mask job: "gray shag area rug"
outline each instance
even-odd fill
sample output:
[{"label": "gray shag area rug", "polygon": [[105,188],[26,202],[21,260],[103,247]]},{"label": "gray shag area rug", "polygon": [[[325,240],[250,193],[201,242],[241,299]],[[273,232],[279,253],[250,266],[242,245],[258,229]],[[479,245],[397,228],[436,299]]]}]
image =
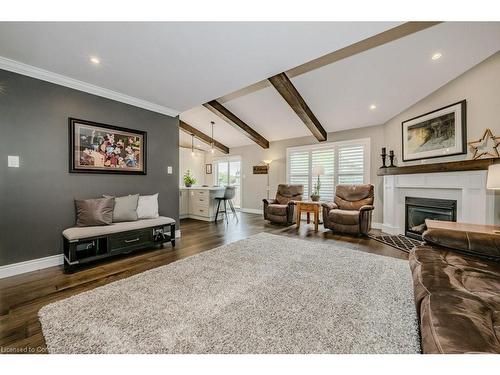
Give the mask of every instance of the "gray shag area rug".
[{"label": "gray shag area rug", "polygon": [[420,353],[418,326],[413,297],[411,274],[406,261],[349,249],[340,242],[330,240],[319,243],[263,233],[115,282],[45,306],[38,312],[49,353]]}]

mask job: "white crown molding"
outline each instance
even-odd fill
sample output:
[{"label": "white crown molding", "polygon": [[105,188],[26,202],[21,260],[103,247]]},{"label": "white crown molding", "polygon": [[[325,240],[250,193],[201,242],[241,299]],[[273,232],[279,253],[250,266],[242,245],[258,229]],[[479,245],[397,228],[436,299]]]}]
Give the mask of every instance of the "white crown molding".
[{"label": "white crown molding", "polygon": [[94,85],[65,76],[42,69],[0,56],[0,69],[9,71],[63,86],[120,102],[159,113],[174,117],[179,115],[181,112],[176,110],[153,103]]}]

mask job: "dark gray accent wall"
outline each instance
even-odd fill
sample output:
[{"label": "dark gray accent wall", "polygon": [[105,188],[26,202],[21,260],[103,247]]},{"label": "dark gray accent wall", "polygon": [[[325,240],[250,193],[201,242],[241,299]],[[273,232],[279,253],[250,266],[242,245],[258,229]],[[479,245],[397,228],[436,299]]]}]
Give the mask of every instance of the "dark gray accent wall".
[{"label": "dark gray accent wall", "polygon": [[[171,217],[178,221],[179,204],[178,177],[179,154],[178,149],[178,119],[100,97],[10,72],[0,70],[0,265],[4,265],[59,254],[62,248],[61,231],[75,224],[74,198],[87,198],[98,197],[104,194],[122,195],[134,193],[147,194],[159,193],[160,215]],[[147,175],[73,174],[68,173],[68,116],[134,129],[139,129],[147,132]],[[20,168],[7,168],[7,155],[20,155]],[[174,174],[167,174],[167,166],[172,166]]]}]

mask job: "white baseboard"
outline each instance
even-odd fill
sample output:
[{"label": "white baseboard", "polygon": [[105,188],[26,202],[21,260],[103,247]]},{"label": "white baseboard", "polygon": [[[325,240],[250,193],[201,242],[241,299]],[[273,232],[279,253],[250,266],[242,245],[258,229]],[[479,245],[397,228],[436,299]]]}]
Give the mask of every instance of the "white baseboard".
[{"label": "white baseboard", "polygon": [[[239,211],[246,213],[259,214],[263,214],[263,213],[262,209],[244,208],[240,208]],[[372,228],[375,229],[382,229],[383,224],[381,223],[376,222],[372,222]]]},{"label": "white baseboard", "polygon": [[240,208],[239,210],[240,212],[256,214],[263,214],[263,210],[261,209],[244,208]]},{"label": "white baseboard", "polygon": [[[62,265],[64,262],[64,258],[62,254],[57,254],[59,255],[55,255],[37,259],[30,260],[3,266],[0,266],[0,279],[21,274],[38,270],[55,266]],[[175,231],[175,237],[180,239],[181,235],[181,230],[179,229]]]},{"label": "white baseboard", "polygon": [[24,273],[35,271],[37,270],[55,266],[62,265],[64,259],[62,254],[57,254],[59,255],[55,255],[37,259],[30,260],[3,266],[0,266],[0,279]]},{"label": "white baseboard", "polygon": [[399,227],[395,227],[387,224],[383,224],[381,228],[382,232],[393,235],[396,235],[400,233],[400,229]]}]

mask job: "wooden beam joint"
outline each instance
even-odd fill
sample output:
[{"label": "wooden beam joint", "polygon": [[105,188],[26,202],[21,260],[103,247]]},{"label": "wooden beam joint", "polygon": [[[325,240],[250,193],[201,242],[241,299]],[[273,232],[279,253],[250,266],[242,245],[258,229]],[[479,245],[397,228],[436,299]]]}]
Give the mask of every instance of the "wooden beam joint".
[{"label": "wooden beam joint", "polygon": [[216,100],[213,100],[209,102],[202,105],[203,106],[237,129],[246,136],[259,145],[264,148],[269,148],[269,141],[240,119]]},{"label": "wooden beam joint", "polygon": [[[204,133],[188,124],[181,120],[179,120],[179,128],[183,131],[190,135],[194,135],[198,139],[206,144],[211,145],[212,141],[212,138]],[[229,154],[229,148],[221,143],[213,139],[214,147],[220,151],[225,154]]]},{"label": "wooden beam joint", "polygon": [[270,82],[308,128],[318,141],[327,141],[327,133],[298,91],[285,73],[281,73],[269,78]]}]

